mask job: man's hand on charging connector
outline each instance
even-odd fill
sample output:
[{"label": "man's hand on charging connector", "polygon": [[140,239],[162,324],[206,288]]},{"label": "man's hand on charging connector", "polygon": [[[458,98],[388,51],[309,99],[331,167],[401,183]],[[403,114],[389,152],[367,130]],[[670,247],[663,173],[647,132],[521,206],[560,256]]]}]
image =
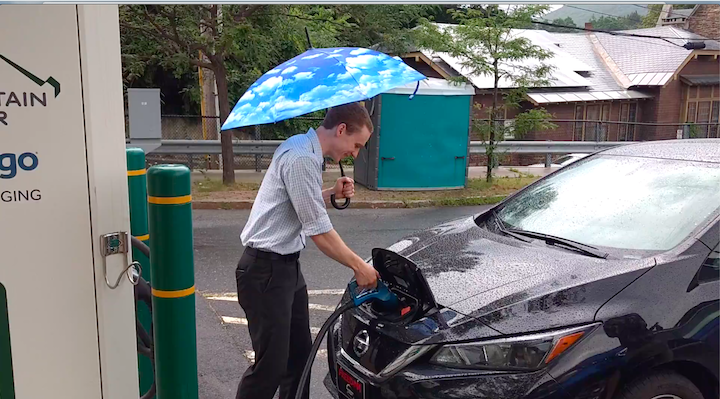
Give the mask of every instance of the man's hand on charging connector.
[{"label": "man's hand on charging connector", "polygon": [[359,287],[363,289],[373,289],[377,287],[377,280],[380,276],[376,269],[369,264],[362,261],[354,271],[355,279]]}]

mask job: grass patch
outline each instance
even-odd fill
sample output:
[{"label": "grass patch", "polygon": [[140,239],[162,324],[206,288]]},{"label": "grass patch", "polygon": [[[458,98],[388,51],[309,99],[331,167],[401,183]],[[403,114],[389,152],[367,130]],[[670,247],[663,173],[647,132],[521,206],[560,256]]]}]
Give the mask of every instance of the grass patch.
[{"label": "grass patch", "polygon": [[223,180],[206,178],[204,180],[193,183],[193,191],[197,193],[206,193],[226,191],[258,191],[260,186],[258,183],[237,182],[230,185],[224,185],[222,181]]},{"label": "grass patch", "polygon": [[435,200],[431,200],[432,206],[466,206],[485,205],[496,204],[508,196],[501,195],[501,196],[480,197],[450,198],[446,198]]},{"label": "grass patch", "polygon": [[487,195],[492,195],[496,193],[505,192],[509,190],[516,191],[528,185],[538,179],[538,177],[532,176],[527,176],[523,175],[522,177],[495,177],[492,183],[488,183],[485,179],[470,179],[468,182],[468,187],[462,191],[473,192],[481,192]]},{"label": "grass patch", "polygon": [[[449,190],[401,191],[383,191],[371,190],[356,183],[356,190],[355,201],[402,201],[407,207],[436,206],[463,206],[484,205],[496,203],[535,181],[540,177],[524,175],[520,177],[496,177],[491,184],[482,179],[469,179],[466,188]],[[196,199],[222,202],[243,201],[253,200],[257,194],[259,183],[238,183],[228,186],[223,185],[220,179],[206,179],[193,183],[193,194]],[[331,179],[324,184],[324,188],[330,188],[335,180]]]}]

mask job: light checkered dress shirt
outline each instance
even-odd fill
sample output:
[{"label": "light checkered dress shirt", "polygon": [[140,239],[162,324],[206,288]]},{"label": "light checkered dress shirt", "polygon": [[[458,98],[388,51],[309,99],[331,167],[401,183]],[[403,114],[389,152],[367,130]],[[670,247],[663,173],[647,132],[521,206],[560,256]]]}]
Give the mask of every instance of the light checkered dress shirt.
[{"label": "light checkered dress shirt", "polygon": [[322,170],[323,156],[317,133],[311,128],[307,133],[293,136],[281,144],[275,152],[255,200],[248,220],[240,236],[243,245],[282,254],[296,253],[305,247],[305,237],[325,233],[333,228],[322,197]]}]

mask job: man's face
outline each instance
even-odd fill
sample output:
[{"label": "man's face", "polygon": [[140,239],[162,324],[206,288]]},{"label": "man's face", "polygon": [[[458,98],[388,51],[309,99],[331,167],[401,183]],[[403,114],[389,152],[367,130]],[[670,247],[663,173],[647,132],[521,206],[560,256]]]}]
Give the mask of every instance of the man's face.
[{"label": "man's face", "polygon": [[342,159],[348,156],[357,157],[360,149],[365,146],[371,135],[370,131],[365,125],[359,130],[349,134],[347,127],[343,122],[336,127],[335,136],[335,143],[333,152],[331,155],[334,161],[338,162]]}]

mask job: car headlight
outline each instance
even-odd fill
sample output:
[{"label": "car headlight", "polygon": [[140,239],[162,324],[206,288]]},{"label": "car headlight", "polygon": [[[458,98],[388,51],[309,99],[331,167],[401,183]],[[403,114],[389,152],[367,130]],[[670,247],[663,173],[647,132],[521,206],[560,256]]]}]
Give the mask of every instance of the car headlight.
[{"label": "car headlight", "polygon": [[541,368],[569,348],[599,324],[594,324],[589,326],[579,327],[546,333],[534,334],[522,336],[458,344],[443,345],[431,358],[430,363],[447,367],[501,370],[506,369],[520,369],[529,370]]}]

